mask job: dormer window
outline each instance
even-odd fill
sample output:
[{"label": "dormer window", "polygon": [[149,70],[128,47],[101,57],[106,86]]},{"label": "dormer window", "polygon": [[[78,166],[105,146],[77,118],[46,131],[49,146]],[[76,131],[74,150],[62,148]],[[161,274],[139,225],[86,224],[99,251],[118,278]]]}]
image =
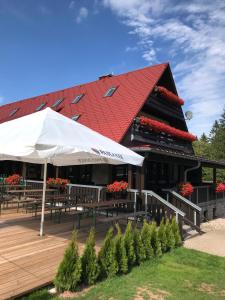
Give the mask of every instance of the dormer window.
[{"label": "dormer window", "polygon": [[84,95],[85,94],[80,94],[76,96],[75,97],[71,102],[73,104],[77,104]]},{"label": "dormer window", "polygon": [[73,115],[71,118],[72,120],[77,121],[79,119],[80,115],[81,114],[76,114],[78,115]]},{"label": "dormer window", "polygon": [[117,87],[110,87],[108,91],[105,93],[104,97],[111,97],[114,93],[116,91]]},{"label": "dormer window", "polygon": [[60,98],[62,99],[58,99],[56,102],[55,100],[55,103],[50,107],[55,108],[58,106],[60,105],[58,104],[61,104],[63,102],[64,98]]},{"label": "dormer window", "polygon": [[47,103],[42,103],[38,106],[37,107],[35,110],[37,111],[40,111],[46,104]]},{"label": "dormer window", "polygon": [[19,109],[20,108],[16,108],[12,110],[9,115],[10,117],[16,114],[16,113]]}]

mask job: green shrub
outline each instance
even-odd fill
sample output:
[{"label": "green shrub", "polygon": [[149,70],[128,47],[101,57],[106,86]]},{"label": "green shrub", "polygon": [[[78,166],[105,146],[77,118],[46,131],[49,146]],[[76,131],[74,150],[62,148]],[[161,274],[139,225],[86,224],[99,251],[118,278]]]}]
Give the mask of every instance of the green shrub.
[{"label": "green shrub", "polygon": [[116,258],[116,252],[115,241],[113,238],[113,228],[111,227],[108,231],[106,235],[102,246],[98,256],[98,261],[100,268],[100,276],[101,278],[108,277],[112,277],[116,275],[118,271],[118,266]]},{"label": "green shrub", "polygon": [[131,222],[127,222],[129,223],[127,224],[124,236],[124,242],[127,256],[128,260],[128,268],[131,268],[135,263],[136,259],[134,249],[134,242],[132,229]]},{"label": "green shrub", "polygon": [[85,249],[81,258],[82,272],[81,278],[83,283],[90,285],[94,284],[96,281],[99,274],[99,269],[96,252],[95,249],[95,232],[92,228],[86,241]]},{"label": "green shrub", "polygon": [[127,273],[128,269],[128,260],[126,252],[124,238],[121,231],[119,224],[116,224],[117,232],[117,234],[115,238],[116,256],[116,258],[118,266],[118,271],[120,274],[124,274]]},{"label": "green shrub", "polygon": [[177,247],[181,246],[182,242],[180,234],[180,231],[178,223],[177,224],[176,219],[175,216],[172,220],[172,224],[171,225],[174,236],[175,242],[175,247]]},{"label": "green shrub", "polygon": [[154,253],[155,256],[158,257],[162,256],[161,244],[158,236],[158,231],[156,222],[153,222],[151,225],[151,243]]},{"label": "green shrub", "polygon": [[145,259],[145,252],[141,237],[140,232],[137,228],[136,226],[133,233],[134,243],[134,249],[136,260],[136,264],[140,265]]},{"label": "green shrub", "polygon": [[74,231],[72,235],[72,238],[65,252],[64,257],[62,261],[59,266],[56,276],[54,280],[54,283],[57,289],[57,290],[61,292],[66,290],[71,291],[75,291],[77,286],[80,281],[81,275],[81,263],[78,252],[77,237],[77,235],[75,231]]},{"label": "green shrub", "polygon": [[169,220],[167,219],[165,227],[167,242],[167,251],[169,251],[173,249],[174,249],[175,245],[175,240],[174,235],[173,233],[171,224]]},{"label": "green shrub", "polygon": [[164,254],[167,250],[167,240],[165,228],[165,224],[164,219],[162,219],[160,225],[159,229],[158,230],[158,235],[161,245],[162,254],[163,252]]},{"label": "green shrub", "polygon": [[153,247],[152,249],[151,242],[151,231],[150,226],[145,219],[144,221],[141,232],[141,239],[143,244],[145,256],[146,260],[148,260],[154,256]]}]

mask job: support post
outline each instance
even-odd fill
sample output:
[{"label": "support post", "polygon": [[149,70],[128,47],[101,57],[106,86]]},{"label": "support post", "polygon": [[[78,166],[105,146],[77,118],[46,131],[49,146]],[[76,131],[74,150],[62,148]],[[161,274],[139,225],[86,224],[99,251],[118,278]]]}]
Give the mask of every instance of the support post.
[{"label": "support post", "polygon": [[215,168],[213,168],[213,184],[216,185],[216,184],[217,179],[216,181],[217,174],[217,169]]},{"label": "support post", "polygon": [[44,233],[44,223],[45,207],[46,190],[47,171],[47,160],[44,164],[44,170],[43,183],[43,187],[42,204],[41,218],[40,231],[40,236],[42,237]]},{"label": "support post", "polygon": [[132,166],[130,165],[128,165],[128,188],[131,189],[132,187]]}]

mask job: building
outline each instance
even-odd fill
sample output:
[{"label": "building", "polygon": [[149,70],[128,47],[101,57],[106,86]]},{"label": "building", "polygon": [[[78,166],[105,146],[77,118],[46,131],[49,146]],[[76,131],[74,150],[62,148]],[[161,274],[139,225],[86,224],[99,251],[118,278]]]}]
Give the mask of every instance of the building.
[{"label": "building", "polygon": [[[192,143],[197,138],[188,131],[182,108],[184,101],[178,97],[176,87],[170,67],[168,62],[115,76],[110,74],[99,77],[96,81],[80,85],[0,106],[0,123],[5,122],[50,107],[56,111],[124,145],[145,156],[145,162],[142,168],[127,166],[89,165],[85,166],[73,166],[56,168],[49,165],[48,175],[69,178],[72,183],[95,185],[105,185],[115,180],[127,180],[130,187],[135,188],[152,190],[163,196],[166,190],[177,187],[182,181],[190,181],[196,188],[191,201],[203,205],[205,217],[212,215],[216,216],[225,211],[223,196],[220,204],[212,202],[216,199],[215,191],[216,175],[216,168],[225,168],[225,162],[211,161],[195,156]],[[0,173],[6,174],[21,173],[24,177],[37,180],[42,178],[42,167],[38,165],[6,161],[0,163]],[[209,167],[213,169],[213,177],[214,185],[205,185],[202,181],[202,167]],[[213,203],[211,208],[208,203]]]}]

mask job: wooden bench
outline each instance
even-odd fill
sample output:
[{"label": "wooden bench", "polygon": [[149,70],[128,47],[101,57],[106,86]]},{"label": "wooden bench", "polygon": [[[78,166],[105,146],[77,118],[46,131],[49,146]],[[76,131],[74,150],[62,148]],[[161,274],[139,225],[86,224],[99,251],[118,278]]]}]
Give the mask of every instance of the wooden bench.
[{"label": "wooden bench", "polygon": [[[110,223],[114,224],[120,220],[124,220],[124,218],[127,222],[129,221],[134,222],[136,223],[140,217],[146,216],[146,212],[144,211],[139,211],[135,213],[128,213],[110,217],[99,218],[99,220],[98,221],[102,223]],[[147,215],[148,217],[148,214]]]}]

